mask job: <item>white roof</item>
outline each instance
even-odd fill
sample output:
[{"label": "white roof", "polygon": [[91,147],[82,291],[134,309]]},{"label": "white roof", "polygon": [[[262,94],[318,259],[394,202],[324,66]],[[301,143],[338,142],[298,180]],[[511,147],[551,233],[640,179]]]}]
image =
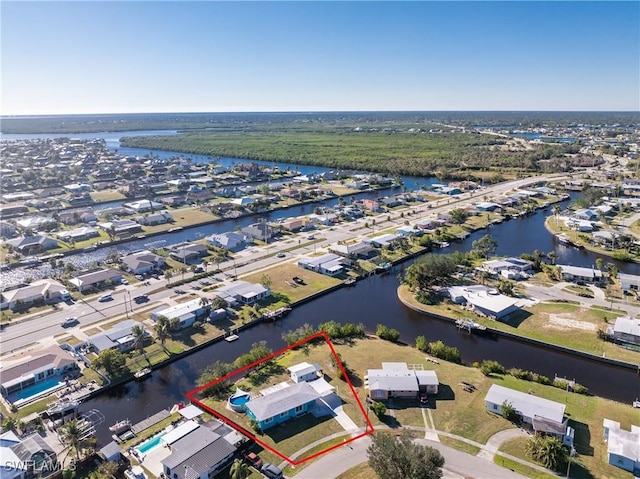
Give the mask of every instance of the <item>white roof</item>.
[{"label": "white roof", "polygon": [[439,381],[436,372],[432,370],[416,370],[415,373],[418,379],[419,385],[438,385]]},{"label": "white roof", "polygon": [[199,427],[198,423],[192,420],[188,420],[177,427],[168,433],[161,437],[162,441],[166,444],[172,444],[178,440],[185,436]]},{"label": "white roof", "polygon": [[314,372],[320,369],[320,367],[306,362],[302,362],[302,363],[297,364],[287,368],[289,372],[293,374],[294,373],[298,374],[306,372]]},{"label": "white roof", "polygon": [[579,267],[568,265],[558,265],[562,272],[574,276],[597,278],[599,278],[602,276],[602,272],[600,270],[593,268]]},{"label": "white roof", "polygon": [[559,423],[563,423],[565,405],[530,394],[525,393],[494,384],[489,390],[485,398],[487,402],[500,405],[507,401],[514,407],[516,411],[529,418],[539,417]]},{"label": "white roof", "polygon": [[633,319],[625,317],[615,319],[614,332],[622,333],[640,337],[640,319]]},{"label": "white roof", "polygon": [[180,303],[173,306],[155,311],[151,315],[156,318],[160,316],[163,316],[170,320],[174,318],[178,318],[187,315],[191,314],[203,307],[202,303],[200,298],[183,303]]},{"label": "white roof", "polygon": [[627,458],[637,463],[640,462],[640,427],[631,424],[631,432],[620,428],[620,424],[610,420],[604,419],[603,425],[609,429],[608,437],[607,450],[608,454],[613,454]]},{"label": "white roof", "polygon": [[313,381],[307,383],[316,391],[319,395],[324,396],[335,390],[335,387],[331,385],[323,378],[320,378]]},{"label": "white roof", "polygon": [[192,419],[204,413],[201,409],[196,406],[192,404],[189,405],[179,410],[179,414],[187,419]]}]

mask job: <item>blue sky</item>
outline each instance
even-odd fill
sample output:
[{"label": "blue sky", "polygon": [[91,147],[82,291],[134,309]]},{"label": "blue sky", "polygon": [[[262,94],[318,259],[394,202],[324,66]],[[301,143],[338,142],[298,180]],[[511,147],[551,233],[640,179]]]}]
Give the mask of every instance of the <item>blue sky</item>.
[{"label": "blue sky", "polygon": [[406,110],[640,110],[640,2],[484,2],[157,2],[153,1],[69,2],[1,1],[1,114],[121,113],[126,112]]}]

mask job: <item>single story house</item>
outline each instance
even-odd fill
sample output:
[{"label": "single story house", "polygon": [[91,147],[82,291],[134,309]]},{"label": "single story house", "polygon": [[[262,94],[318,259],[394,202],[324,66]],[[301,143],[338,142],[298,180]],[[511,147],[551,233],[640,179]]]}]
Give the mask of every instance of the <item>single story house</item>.
[{"label": "single story house", "polygon": [[623,293],[638,292],[640,288],[640,275],[634,275],[623,273],[619,273],[618,278]]},{"label": "single story house", "polygon": [[90,227],[80,227],[72,230],[61,231],[56,234],[58,238],[64,241],[67,241],[71,239],[75,241],[80,241],[91,238],[100,236],[96,228]]},{"label": "single story house", "polygon": [[312,271],[328,275],[329,276],[335,276],[340,274],[344,271],[344,267],[342,263],[343,258],[333,253],[328,253],[318,257],[303,257],[298,260],[298,266]]},{"label": "single story house", "polygon": [[439,381],[435,371],[430,371],[409,369],[407,363],[401,362],[382,362],[382,369],[369,369],[365,378],[365,389],[368,389],[368,396],[375,400],[386,400],[391,397],[417,397],[418,393],[438,394]]},{"label": "single story house", "polygon": [[237,252],[245,248],[247,243],[251,241],[246,235],[234,232],[228,232],[220,234],[214,234],[208,237],[207,238],[208,243],[214,246],[222,248],[229,251]]},{"label": "single story house", "polygon": [[613,337],[614,341],[631,344],[640,345],[640,319],[634,319],[626,317],[620,317],[615,320],[613,327],[609,326],[607,329],[608,334]]},{"label": "single story house", "polygon": [[603,276],[601,270],[593,268],[579,267],[568,265],[556,265],[560,268],[563,280],[572,282],[581,281],[592,283],[600,282]]},{"label": "single story house", "polygon": [[374,247],[379,248],[387,246],[390,246],[391,243],[403,237],[403,235],[399,234],[385,234],[370,238],[364,238],[363,242],[367,243]]},{"label": "single story house", "polygon": [[255,420],[263,431],[278,424],[309,412],[315,405],[316,400],[322,397],[308,382],[299,382],[277,390],[268,394],[252,399],[245,404],[247,414],[251,419]]},{"label": "single story house", "polygon": [[169,223],[174,221],[173,217],[168,211],[164,210],[164,211],[146,214],[135,219],[139,224],[144,225],[150,226]]},{"label": "single story house", "polygon": [[215,290],[215,296],[224,299],[231,305],[239,303],[244,304],[252,304],[271,295],[270,289],[260,284],[255,284],[244,281],[238,280]]},{"label": "single story house", "polygon": [[477,210],[485,212],[492,212],[496,210],[501,208],[501,205],[497,203],[491,202],[481,202],[477,204],[476,203],[475,207]]},{"label": "single story house", "polygon": [[199,262],[199,259],[209,254],[207,246],[199,243],[180,243],[166,248],[172,258],[180,262],[185,263]]},{"label": "single story house", "polygon": [[562,440],[565,444],[571,446],[574,433],[573,429],[567,425],[568,419],[564,416],[565,405],[554,401],[494,384],[490,388],[485,397],[485,403],[487,411],[502,415],[502,405],[508,403],[514,408],[517,415],[521,417],[523,423],[530,425],[536,433],[543,433],[555,436]]},{"label": "single story house", "polygon": [[580,232],[590,232],[594,231],[594,226],[592,222],[587,220],[582,220],[569,218],[565,220],[565,224],[568,228],[576,230]]},{"label": "single story house", "polygon": [[[87,342],[93,349],[97,353],[110,349],[116,349],[121,352],[125,352],[131,350],[135,345],[135,339],[132,333],[134,326],[138,325],[144,329],[144,324],[133,320],[127,320],[119,323],[108,330],[88,337]],[[145,330],[146,336],[148,334]]]},{"label": "single story house", "polygon": [[497,290],[480,285],[472,286],[454,286],[447,288],[451,301],[457,304],[463,304],[472,310],[479,314],[499,320],[507,316],[518,309],[518,299],[500,294]]},{"label": "single story house", "polygon": [[105,231],[113,231],[118,236],[130,234],[141,231],[142,229],[141,225],[133,220],[127,219],[120,220],[116,220],[108,222],[101,222],[97,225]]},{"label": "single story house", "polygon": [[306,362],[302,362],[286,369],[290,372],[290,377],[295,383],[312,381],[319,378],[323,376],[323,372],[321,367],[317,364],[310,364]]},{"label": "single story house", "polygon": [[533,262],[513,257],[508,258],[484,261],[482,264],[482,269],[493,274],[497,274],[504,270],[509,270],[517,272],[525,272],[533,269]]},{"label": "single story house", "polygon": [[31,282],[29,285],[15,289],[2,291],[0,294],[0,309],[15,309],[22,305],[27,305],[35,302],[42,301],[46,302],[53,301],[63,300],[64,293],[67,292],[65,286],[55,280],[49,278]]},{"label": "single story house", "polygon": [[157,321],[159,317],[166,317],[170,322],[176,319],[179,321],[180,329],[183,329],[192,325],[197,320],[204,320],[210,313],[211,307],[208,303],[204,303],[199,297],[190,301],[174,305],[167,308],[163,308],[156,310],[151,313],[151,318],[153,321]]},{"label": "single story house", "polygon": [[240,232],[245,235],[258,240],[263,241],[267,241],[273,237],[276,233],[276,229],[271,226],[265,222],[266,223],[255,223],[243,228],[241,228]]},{"label": "single story house", "polygon": [[136,213],[141,213],[159,210],[164,206],[160,203],[152,201],[145,199],[142,200],[136,201],[122,204],[123,206],[131,210]]},{"label": "single story house", "polygon": [[402,226],[397,228],[395,233],[403,237],[416,236],[421,236],[424,232],[420,229],[410,225],[404,225]]},{"label": "single story house", "polygon": [[368,210],[370,210],[376,212],[381,211],[380,203],[376,200],[370,199],[363,199],[362,202],[362,207]]},{"label": "single story house", "polygon": [[[165,477],[172,479],[210,479],[218,475],[233,458],[237,448],[227,440],[227,436],[222,436],[219,432],[223,433],[227,430],[212,430],[206,425],[199,425],[193,421],[187,421],[168,434],[162,437],[162,441],[170,451],[170,455],[160,460]],[[168,437],[173,433],[173,437]]]},{"label": "single story house", "polygon": [[165,258],[150,251],[146,250],[125,255],[122,259],[122,263],[131,274],[138,275],[148,273],[152,271],[160,269],[166,263]]},{"label": "single story house", "polygon": [[598,221],[598,214],[596,211],[589,209],[579,209],[574,212],[571,216],[576,219],[580,220],[593,221]]},{"label": "single story house", "polygon": [[6,244],[25,254],[31,254],[40,251],[56,248],[58,247],[58,241],[50,236],[44,235],[33,235],[6,240]]},{"label": "single story house", "polygon": [[635,477],[640,477],[640,427],[632,424],[630,432],[621,428],[620,423],[606,418],[603,420],[604,434],[604,438],[607,444],[607,455],[608,463],[611,465],[633,473]]},{"label": "single story house", "polygon": [[280,223],[280,227],[285,230],[290,231],[297,231],[303,228],[306,224],[306,220],[303,218],[288,218]]},{"label": "single story house", "polygon": [[1,378],[0,391],[5,398],[12,393],[41,382],[55,375],[76,375],[79,371],[78,365],[74,359],[69,353],[55,345],[39,351],[34,351],[33,355],[14,365],[0,369],[2,373]]},{"label": "single story house", "polygon": [[362,242],[351,244],[352,245],[340,244],[333,244],[329,246],[329,251],[330,251],[344,257],[354,259],[369,259],[378,256],[379,252],[369,244]]},{"label": "single story house", "polygon": [[12,430],[0,434],[0,469],[2,479],[24,479],[39,476],[40,470],[45,473],[49,472],[53,473],[59,465],[55,450],[37,432],[23,438],[19,438]]},{"label": "single story house", "polygon": [[81,292],[93,288],[100,288],[110,283],[112,284],[121,282],[123,274],[119,271],[114,269],[99,269],[86,272],[70,279],[68,282]]}]

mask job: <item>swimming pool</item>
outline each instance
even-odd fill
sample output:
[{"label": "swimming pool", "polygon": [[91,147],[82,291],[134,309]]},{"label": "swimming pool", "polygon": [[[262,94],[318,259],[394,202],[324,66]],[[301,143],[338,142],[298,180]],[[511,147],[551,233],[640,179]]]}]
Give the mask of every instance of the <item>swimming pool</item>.
[{"label": "swimming pool", "polygon": [[147,454],[152,450],[158,447],[161,443],[161,438],[165,435],[163,434],[151,438],[145,441],[135,448],[139,453],[143,454]]},{"label": "swimming pool", "polygon": [[19,404],[36,398],[40,396],[48,395],[50,393],[64,386],[65,382],[58,376],[53,376],[23,389],[10,394],[9,398],[10,402]]}]

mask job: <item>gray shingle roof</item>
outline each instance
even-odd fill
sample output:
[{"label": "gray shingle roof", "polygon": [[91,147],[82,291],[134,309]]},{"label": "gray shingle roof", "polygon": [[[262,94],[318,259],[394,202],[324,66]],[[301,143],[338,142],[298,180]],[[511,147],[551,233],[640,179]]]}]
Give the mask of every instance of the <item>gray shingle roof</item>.
[{"label": "gray shingle roof", "polygon": [[321,396],[307,382],[297,383],[268,395],[253,399],[246,403],[246,407],[251,411],[258,421],[264,420],[290,410],[317,399]]},{"label": "gray shingle roof", "polygon": [[188,479],[191,477],[199,477],[217,465],[227,457],[235,452],[235,448],[216,433],[205,427],[201,426],[185,436],[171,445],[172,454],[161,461],[163,465],[171,469],[172,473],[177,474],[179,479]]}]

